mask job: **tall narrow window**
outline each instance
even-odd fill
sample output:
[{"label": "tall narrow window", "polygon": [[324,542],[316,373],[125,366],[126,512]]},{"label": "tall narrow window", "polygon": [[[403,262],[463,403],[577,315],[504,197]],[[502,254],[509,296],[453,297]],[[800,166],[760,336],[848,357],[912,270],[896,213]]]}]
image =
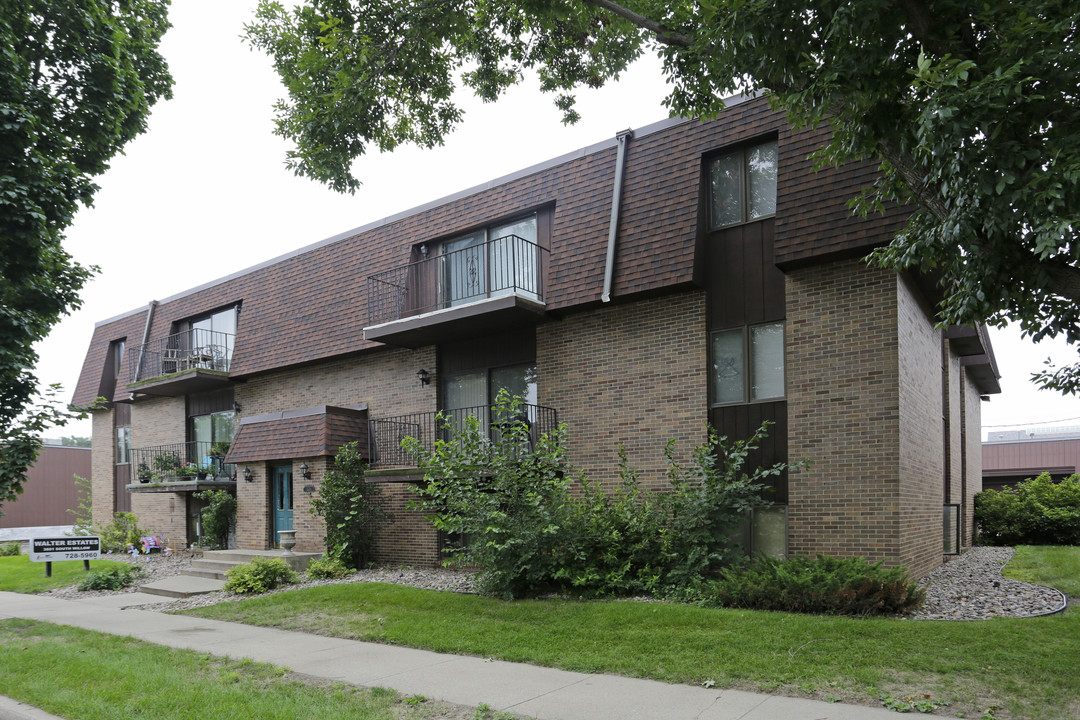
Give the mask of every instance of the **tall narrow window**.
[{"label": "tall narrow window", "polygon": [[783,322],[713,332],[711,336],[711,392],[713,405],[763,401],[783,398],[785,393],[784,378],[784,335]]},{"label": "tall narrow window", "polygon": [[193,359],[199,366],[210,369],[228,371],[231,363],[237,327],[237,307],[233,306],[193,320],[190,324],[190,336],[188,343]]},{"label": "tall narrow window", "polygon": [[113,363],[114,379],[119,379],[122,370],[126,346],[125,340],[117,340],[112,343],[112,359]]},{"label": "tall narrow window", "polygon": [[711,217],[711,228],[718,228],[743,222],[747,222],[775,214],[778,153],[777,141],[772,141],[724,154],[714,159],[709,165],[709,178]]}]

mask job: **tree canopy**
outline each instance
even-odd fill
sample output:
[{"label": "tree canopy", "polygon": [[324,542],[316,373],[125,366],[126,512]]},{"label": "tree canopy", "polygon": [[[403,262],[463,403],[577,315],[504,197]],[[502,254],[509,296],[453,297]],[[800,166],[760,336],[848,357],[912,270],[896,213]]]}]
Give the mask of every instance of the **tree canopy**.
[{"label": "tree canopy", "polygon": [[[78,293],[94,269],[81,266],[62,248],[63,235],[80,205],[90,205],[97,187],[93,182],[126,143],[144,130],[152,104],[170,95],[172,79],[156,47],[167,27],[168,0],[62,0],[0,0],[0,284],[0,444],[7,448],[0,456],[0,504],[20,492],[26,466],[36,458],[39,432],[66,417],[51,391],[39,396],[33,368],[38,358],[32,345],[44,337],[61,316],[80,305]],[[43,401],[32,409],[36,397]]]},{"label": "tree canopy", "polygon": [[[344,191],[356,190],[352,162],[371,147],[385,152],[404,142],[433,147],[464,118],[453,94],[459,83],[489,102],[532,71],[570,122],[575,121],[574,91],[614,81],[644,51],[660,54],[671,90],[665,102],[671,112],[697,118],[716,117],[726,97],[741,91],[763,92],[798,128],[828,122],[834,131],[831,143],[816,154],[821,163],[868,159],[881,161],[882,179],[856,201],[861,212],[891,201],[917,207],[904,228],[873,259],[885,267],[933,270],[943,278],[939,320],[959,324],[1019,322],[1024,333],[1036,339],[1064,335],[1071,344],[1080,343],[1080,103],[1080,41],[1076,5],[1070,0],[973,3],[954,0],[847,1],[645,0],[304,0],[289,11],[272,0],[261,0],[256,21],[247,27],[248,41],[271,54],[289,95],[277,104],[276,132],[296,144],[287,159],[294,171]],[[1080,392],[1080,363],[1042,372],[1041,383],[1066,392]]]}]

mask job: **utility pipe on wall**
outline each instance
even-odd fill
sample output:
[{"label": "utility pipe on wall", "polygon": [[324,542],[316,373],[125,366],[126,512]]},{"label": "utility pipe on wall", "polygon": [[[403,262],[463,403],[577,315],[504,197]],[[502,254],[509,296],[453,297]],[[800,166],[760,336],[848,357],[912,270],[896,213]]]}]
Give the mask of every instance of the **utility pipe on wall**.
[{"label": "utility pipe on wall", "polygon": [[[135,376],[131,379],[136,382],[141,375],[145,356],[145,350],[151,328],[154,312],[158,304],[157,300],[151,300],[148,305],[147,314],[142,341],[140,347]],[[130,398],[134,399],[134,393],[132,393]]]},{"label": "utility pipe on wall", "polygon": [[616,137],[618,144],[610,221],[609,222],[609,229],[604,284],[601,300],[605,303],[610,302],[613,278],[618,223],[627,144],[633,136],[633,129],[628,129],[618,133]]}]

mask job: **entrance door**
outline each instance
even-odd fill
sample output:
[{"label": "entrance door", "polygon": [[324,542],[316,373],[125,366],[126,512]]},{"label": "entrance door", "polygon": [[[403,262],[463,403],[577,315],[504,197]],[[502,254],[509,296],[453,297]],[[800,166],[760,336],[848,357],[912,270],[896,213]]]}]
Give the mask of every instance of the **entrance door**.
[{"label": "entrance door", "polygon": [[273,481],[272,485],[273,511],[272,545],[277,547],[281,541],[276,531],[293,529],[292,466],[281,466],[273,469]]}]

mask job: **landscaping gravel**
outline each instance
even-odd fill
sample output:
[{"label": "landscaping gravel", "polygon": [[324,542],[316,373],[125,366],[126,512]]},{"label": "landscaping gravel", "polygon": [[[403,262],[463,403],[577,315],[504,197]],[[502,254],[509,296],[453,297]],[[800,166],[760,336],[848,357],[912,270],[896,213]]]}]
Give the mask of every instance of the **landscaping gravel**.
[{"label": "landscaping gravel", "polygon": [[927,591],[926,601],[910,618],[922,620],[975,620],[996,617],[1031,617],[1060,611],[1065,607],[1066,598],[1059,590],[1006,578],[999,572],[1015,553],[1014,548],[1000,547],[977,547],[946,563],[921,580]]},{"label": "landscaping gravel", "polygon": [[[1052,588],[1004,578],[999,571],[1014,554],[1014,548],[978,547],[949,561],[920,581],[927,591],[927,600],[920,609],[908,617],[914,620],[974,620],[995,617],[1031,617],[1059,611],[1065,607],[1066,599],[1062,593]],[[380,582],[408,585],[424,589],[471,593],[474,589],[474,574],[465,571],[440,568],[397,568],[385,567],[358,571],[341,580],[314,580],[288,586],[273,592],[324,585],[360,582]],[[192,556],[186,552],[170,557],[155,555],[151,559],[116,556],[109,558],[138,565],[147,574],[139,583],[122,591],[81,592],[73,587],[52,590],[43,594],[71,599],[138,591],[138,585],[181,573],[190,565]],[[243,598],[222,591],[179,600],[144,606],[142,608],[168,612],[236,600]]]}]

